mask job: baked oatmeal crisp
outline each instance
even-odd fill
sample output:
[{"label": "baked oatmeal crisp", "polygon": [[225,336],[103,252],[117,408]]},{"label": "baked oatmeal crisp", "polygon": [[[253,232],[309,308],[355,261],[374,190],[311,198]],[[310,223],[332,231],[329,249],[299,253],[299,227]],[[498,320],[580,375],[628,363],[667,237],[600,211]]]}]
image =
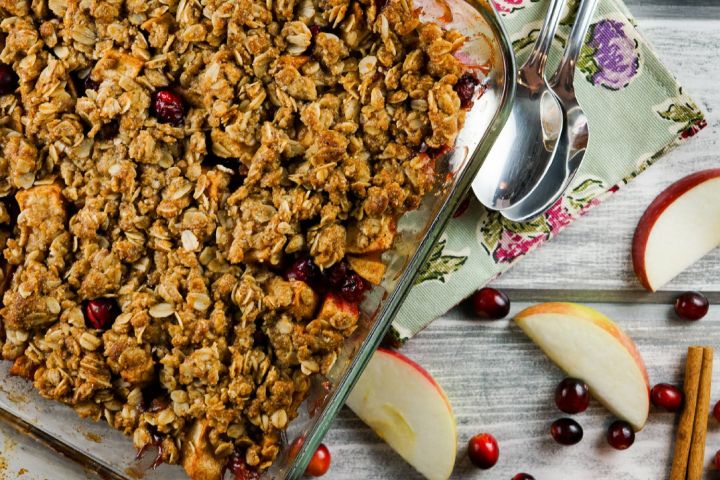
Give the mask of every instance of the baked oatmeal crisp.
[{"label": "baked oatmeal crisp", "polygon": [[312,375],[327,375],[360,319],[358,304],[372,284],[380,284],[386,269],[378,256],[393,246],[397,217],[417,207],[435,183],[434,157],[428,153],[452,146],[464,121],[468,90],[474,86],[455,54],[465,41],[459,33],[420,21],[411,0],[332,0],[202,0],[196,3],[183,0],[50,0],[46,2],[0,1],[0,245],[2,249],[0,335],[3,358],[13,362],[10,373],[29,379],[42,396],[65,403],[82,416],[103,421],[131,436],[135,447],[161,446],[156,462],[181,463],[192,480],[219,479],[227,467],[260,472],[271,466],[281,448],[281,435],[308,394]]}]

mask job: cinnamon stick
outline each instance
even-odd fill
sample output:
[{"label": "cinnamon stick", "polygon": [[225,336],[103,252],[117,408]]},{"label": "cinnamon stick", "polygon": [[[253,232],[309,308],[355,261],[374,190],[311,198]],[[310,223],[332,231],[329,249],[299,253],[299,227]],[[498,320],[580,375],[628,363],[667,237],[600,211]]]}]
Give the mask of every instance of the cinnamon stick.
[{"label": "cinnamon stick", "polygon": [[690,454],[690,449],[692,440],[700,379],[703,361],[703,347],[692,346],[688,348],[683,389],[685,398],[685,404],[680,419],[676,436],[674,454],[670,476],[670,480],[686,480],[687,471]]},{"label": "cinnamon stick", "polygon": [[703,352],[703,359],[700,377],[694,425],[689,457],[687,475],[687,480],[701,480],[704,466],[704,454],[710,404],[711,383],[712,377],[713,351],[712,347],[704,347]]}]

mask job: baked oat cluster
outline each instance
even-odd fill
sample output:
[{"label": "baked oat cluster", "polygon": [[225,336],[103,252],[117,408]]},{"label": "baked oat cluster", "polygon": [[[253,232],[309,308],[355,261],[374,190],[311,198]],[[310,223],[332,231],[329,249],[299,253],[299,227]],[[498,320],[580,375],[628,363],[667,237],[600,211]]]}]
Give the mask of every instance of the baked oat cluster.
[{"label": "baked oat cluster", "polygon": [[134,447],[161,446],[158,462],[182,463],[191,479],[219,479],[228,464],[252,472],[266,470],[279,453],[281,433],[306,397],[312,375],[328,373],[344,340],[355,330],[363,292],[382,279],[384,268],[377,255],[392,246],[397,216],[415,208],[434,183],[434,157],[428,153],[452,145],[463,122],[469,83],[475,83],[454,55],[465,39],[457,32],[420,22],[411,0],[124,0],[0,0],[0,245],[3,255],[2,357],[13,362],[11,373],[29,378],[41,395],[71,405],[80,416],[101,420],[133,437]]}]

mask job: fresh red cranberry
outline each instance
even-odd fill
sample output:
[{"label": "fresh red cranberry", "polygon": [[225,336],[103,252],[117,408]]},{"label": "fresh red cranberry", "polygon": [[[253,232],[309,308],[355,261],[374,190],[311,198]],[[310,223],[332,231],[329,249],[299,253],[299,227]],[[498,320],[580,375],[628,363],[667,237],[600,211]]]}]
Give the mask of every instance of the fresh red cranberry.
[{"label": "fresh red cranberry", "polygon": [[635,434],[631,426],[627,421],[617,420],[609,426],[607,434],[607,441],[610,446],[618,450],[624,450],[630,447],[634,442]]},{"label": "fresh red cranberry", "polygon": [[590,397],[588,387],[583,381],[575,378],[564,378],[557,387],[555,393],[555,402],[558,408],[565,413],[574,414],[580,413],[586,410],[589,404]]},{"label": "fresh red cranberry", "polygon": [[106,329],[110,327],[119,313],[116,304],[112,299],[104,298],[100,298],[88,301],[85,308],[86,320],[94,329]]},{"label": "fresh red cranberry", "polygon": [[499,448],[496,440],[490,433],[482,433],[472,437],[468,443],[468,456],[471,462],[477,467],[481,469],[490,469],[497,463],[499,456]]},{"label": "fresh red cranberry", "polygon": [[176,126],[182,124],[185,114],[185,108],[184,103],[180,95],[169,90],[162,90],[156,93],[153,104],[155,114],[159,121],[163,123],[168,123]]},{"label": "fresh red cranberry", "polygon": [[11,67],[5,64],[0,64],[0,95],[4,95],[13,93],[18,87],[18,77],[15,73]]},{"label": "fresh red cranberry", "polygon": [[681,390],[671,384],[661,383],[656,385],[651,389],[650,398],[653,405],[659,408],[672,412],[678,411],[683,406],[684,396]]},{"label": "fresh red cranberry", "polygon": [[321,273],[319,267],[314,262],[311,257],[301,257],[294,261],[286,271],[284,276],[288,280],[295,280],[302,281],[314,288],[317,287],[321,279]]},{"label": "fresh red cranberry", "polygon": [[718,401],[715,405],[712,413],[714,418],[719,422],[720,422],[720,401]]},{"label": "fresh red cranberry", "polygon": [[468,194],[462,201],[458,206],[453,214],[453,218],[457,218],[461,216],[468,208],[470,204],[470,197]]},{"label": "fresh red cranberry", "polygon": [[682,319],[694,321],[703,318],[708,313],[709,307],[709,301],[702,293],[692,291],[684,293],[678,297],[675,303],[675,313]]},{"label": "fresh red cranberry", "polygon": [[319,477],[325,474],[329,470],[331,462],[331,456],[329,450],[324,444],[320,444],[310,461],[304,474],[315,477]]},{"label": "fresh red cranberry", "polygon": [[581,426],[574,420],[570,418],[561,418],[552,423],[551,428],[551,435],[557,443],[564,445],[573,445],[579,443],[583,437],[583,431]]},{"label": "fresh red cranberry", "polygon": [[468,73],[463,74],[455,85],[454,88],[460,100],[462,108],[468,108],[472,103],[472,98],[475,91],[475,87],[479,84],[479,80],[474,76]]},{"label": "fresh red cranberry", "polygon": [[512,477],[512,480],[535,480],[535,479],[532,475],[525,473],[519,473]]},{"label": "fresh red cranberry", "polygon": [[483,319],[491,319],[495,320],[504,318],[509,313],[510,307],[510,300],[504,292],[492,288],[486,287],[475,292],[472,297],[472,304],[476,315]]}]

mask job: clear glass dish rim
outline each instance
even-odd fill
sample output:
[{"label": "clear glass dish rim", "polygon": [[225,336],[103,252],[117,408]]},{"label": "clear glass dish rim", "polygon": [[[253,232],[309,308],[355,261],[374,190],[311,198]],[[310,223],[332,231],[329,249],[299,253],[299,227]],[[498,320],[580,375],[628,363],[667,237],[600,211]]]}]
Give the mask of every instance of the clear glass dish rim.
[{"label": "clear glass dish rim", "polygon": [[[308,463],[367,363],[389,329],[394,317],[413,285],[417,274],[428,258],[432,248],[467,192],[485,157],[497,138],[509,115],[515,93],[516,66],[511,44],[503,24],[491,0],[464,0],[480,13],[492,31],[497,42],[499,57],[503,63],[503,86],[499,104],[489,125],[466,165],[456,176],[442,206],[428,228],[417,249],[408,262],[395,287],[384,302],[362,344],[328,400],[322,412],[314,422],[297,454],[288,468],[285,479],[295,480],[302,476]],[[6,408],[0,402],[0,420],[22,434],[28,436],[81,465],[87,470],[94,471],[101,478],[113,480],[128,480],[127,476],[119,474],[100,459],[93,457],[47,431],[27,421]]]},{"label": "clear glass dish rim", "polygon": [[285,480],[296,480],[301,478],[313,455],[366,365],[388,331],[395,316],[414,284],[416,276],[429,257],[433,246],[439,238],[457,208],[464,198],[490,149],[497,138],[509,115],[515,97],[516,81],[516,68],[515,57],[509,37],[500,17],[491,0],[463,0],[478,10],[485,20],[498,41],[499,54],[504,66],[503,92],[500,103],[489,126],[472,154],[466,167],[460,171],[438,214],[432,222],[390,296],[385,302],[367,336],[319,417],[310,430],[287,473]]}]

